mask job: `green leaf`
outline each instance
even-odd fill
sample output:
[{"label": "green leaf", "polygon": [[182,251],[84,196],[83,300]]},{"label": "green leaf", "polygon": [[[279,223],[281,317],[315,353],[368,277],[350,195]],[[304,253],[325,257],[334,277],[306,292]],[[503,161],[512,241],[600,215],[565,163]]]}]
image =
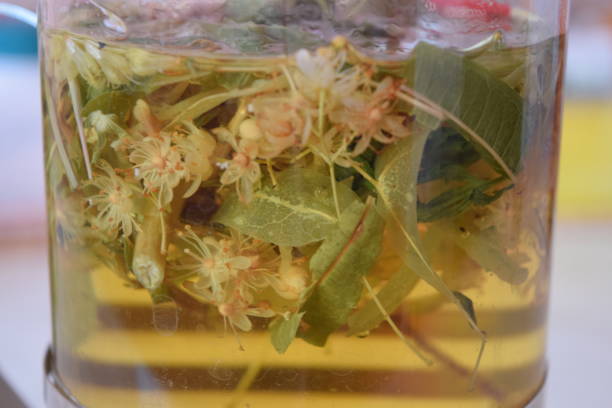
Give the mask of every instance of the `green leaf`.
[{"label": "green leaf", "polygon": [[[388,314],[392,314],[403,302],[408,295],[414,288],[420,279],[416,274],[404,266],[394,274],[385,285],[376,295],[384,309]],[[385,316],[381,312],[379,308],[374,300],[371,300],[359,310],[350,316],[348,320],[349,330],[347,334],[349,336],[367,332],[376,328],[385,320]]]},{"label": "green leaf", "polygon": [[504,192],[514,187],[513,185],[500,189],[490,194],[485,193],[487,190],[500,183],[504,179],[488,180],[473,179],[468,181],[463,185],[446,191],[426,203],[418,202],[418,222],[432,222],[441,219],[454,217],[469,209],[472,205],[481,206],[485,206],[499,199]]},{"label": "green leaf", "polygon": [[225,73],[216,73],[216,82],[223,87],[228,90],[232,90],[239,89],[243,88],[249,85],[254,81],[255,77],[251,73],[243,72],[227,72]]},{"label": "green leaf", "polygon": [[272,344],[278,353],[281,354],[285,353],[288,348],[293,341],[295,337],[304,313],[292,313],[289,318],[279,317],[272,322],[269,327],[271,335],[271,340]]},{"label": "green leaf", "polygon": [[513,285],[518,285],[524,283],[528,276],[528,270],[522,267],[513,259],[507,254],[502,245],[504,241],[498,234],[495,228],[493,227],[479,232],[472,231],[468,234],[463,234],[459,233],[459,229],[455,228],[452,236],[456,244],[461,248],[476,262],[484,269],[495,274],[502,280]]},{"label": "green leaf", "polygon": [[402,140],[396,144],[385,149],[380,155],[376,165],[376,171],[380,202],[379,209],[387,220],[387,228],[393,237],[392,241],[398,253],[405,265],[422,279],[459,307],[474,330],[484,337],[483,333],[477,326],[469,312],[457,297],[431,267],[427,259],[418,233],[417,222],[417,193],[416,188],[420,165],[427,136],[427,132],[415,132],[411,137]]},{"label": "green leaf", "polygon": [[[448,118],[464,136],[473,142],[476,149],[495,167],[499,169],[502,164],[492,155],[493,151],[513,173],[518,169],[522,151],[523,115],[523,101],[520,95],[490,72],[468,58],[448,50],[443,49],[421,41],[414,49],[411,59],[406,65],[402,75],[414,90],[453,116]],[[432,118],[418,114],[422,122],[431,124]],[[481,139],[476,141],[470,130]]]},{"label": "green leaf", "polygon": [[324,242],[310,260],[310,267],[315,283],[302,309],[305,314],[303,319],[310,326],[298,335],[313,345],[324,346],[329,335],[344,324],[362,296],[363,288],[362,278],[368,273],[374,264],[381,248],[384,223],[371,202],[365,205],[359,201],[355,201],[342,213],[340,224]]},{"label": "green leaf", "polygon": [[[279,174],[277,187],[273,186],[270,181],[266,181],[260,190],[256,191],[252,201],[247,204],[241,202],[235,192],[229,195],[212,220],[233,228],[245,234],[276,245],[298,247],[325,239],[338,225],[331,184],[328,176],[313,170],[305,169],[293,169]],[[337,184],[338,199],[341,211],[357,198],[356,194],[343,184]]]},{"label": "green leaf", "polygon": [[137,93],[130,93],[118,91],[112,91],[110,92],[104,93],[88,102],[84,107],[82,111],[82,116],[85,117],[98,110],[105,114],[115,114],[121,123],[125,123],[129,117],[137,100],[143,97],[143,94]]},{"label": "green leaf", "polygon": [[425,183],[437,179],[452,180],[461,179],[467,167],[479,160],[481,157],[470,142],[454,129],[447,127],[442,127],[430,133],[425,147],[425,151],[421,165],[418,183]]}]

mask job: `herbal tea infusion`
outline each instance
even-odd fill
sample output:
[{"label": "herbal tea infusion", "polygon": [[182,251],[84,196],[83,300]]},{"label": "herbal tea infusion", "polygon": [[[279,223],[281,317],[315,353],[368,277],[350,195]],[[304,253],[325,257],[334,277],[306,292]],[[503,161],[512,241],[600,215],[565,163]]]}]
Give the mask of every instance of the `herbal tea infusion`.
[{"label": "herbal tea infusion", "polygon": [[[61,381],[84,406],[243,407],[403,407],[522,407],[538,389],[544,377],[543,353],[552,185],[555,178],[561,38],[555,37],[525,46],[512,46],[500,30],[472,47],[461,49],[420,41],[399,58],[368,52],[345,35],[280,54],[263,52],[260,57],[233,55],[214,41],[193,39],[191,44],[156,46],[134,38],[103,38],[79,31],[48,30],[43,34],[45,135],[53,279],[55,368]],[[103,24],[119,24],[108,11]],[[231,39],[251,47],[251,37]]]}]

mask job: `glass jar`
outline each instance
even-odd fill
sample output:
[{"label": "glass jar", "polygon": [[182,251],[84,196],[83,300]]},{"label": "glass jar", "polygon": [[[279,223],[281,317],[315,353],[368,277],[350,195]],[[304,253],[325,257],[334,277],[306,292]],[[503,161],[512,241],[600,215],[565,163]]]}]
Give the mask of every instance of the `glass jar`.
[{"label": "glass jar", "polygon": [[47,0],[40,5],[40,30],[54,334],[48,365],[48,406],[155,407],[525,407],[539,393],[546,377],[545,352],[551,234],[557,167],[567,5],[565,0],[375,0]]}]

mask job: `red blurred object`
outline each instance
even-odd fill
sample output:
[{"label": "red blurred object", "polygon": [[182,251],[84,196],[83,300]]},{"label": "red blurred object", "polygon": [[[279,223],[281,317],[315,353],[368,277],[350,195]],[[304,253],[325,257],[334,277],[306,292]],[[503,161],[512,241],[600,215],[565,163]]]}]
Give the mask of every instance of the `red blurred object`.
[{"label": "red blurred object", "polygon": [[425,5],[430,11],[435,12],[446,18],[459,19],[475,19],[489,21],[510,17],[511,13],[511,6],[490,0],[426,0]]}]

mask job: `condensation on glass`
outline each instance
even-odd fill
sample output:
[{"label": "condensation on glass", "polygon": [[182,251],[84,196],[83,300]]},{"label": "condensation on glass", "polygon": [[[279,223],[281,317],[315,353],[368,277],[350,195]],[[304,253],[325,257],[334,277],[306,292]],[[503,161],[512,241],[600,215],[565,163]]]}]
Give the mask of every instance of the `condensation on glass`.
[{"label": "condensation on glass", "polygon": [[501,1],[461,0],[230,0],[52,1],[42,1],[40,34],[54,339],[48,363],[50,408],[70,403],[86,407],[442,407],[526,407],[541,388],[546,374],[545,352],[552,220],[557,168],[567,5],[563,0]]}]

